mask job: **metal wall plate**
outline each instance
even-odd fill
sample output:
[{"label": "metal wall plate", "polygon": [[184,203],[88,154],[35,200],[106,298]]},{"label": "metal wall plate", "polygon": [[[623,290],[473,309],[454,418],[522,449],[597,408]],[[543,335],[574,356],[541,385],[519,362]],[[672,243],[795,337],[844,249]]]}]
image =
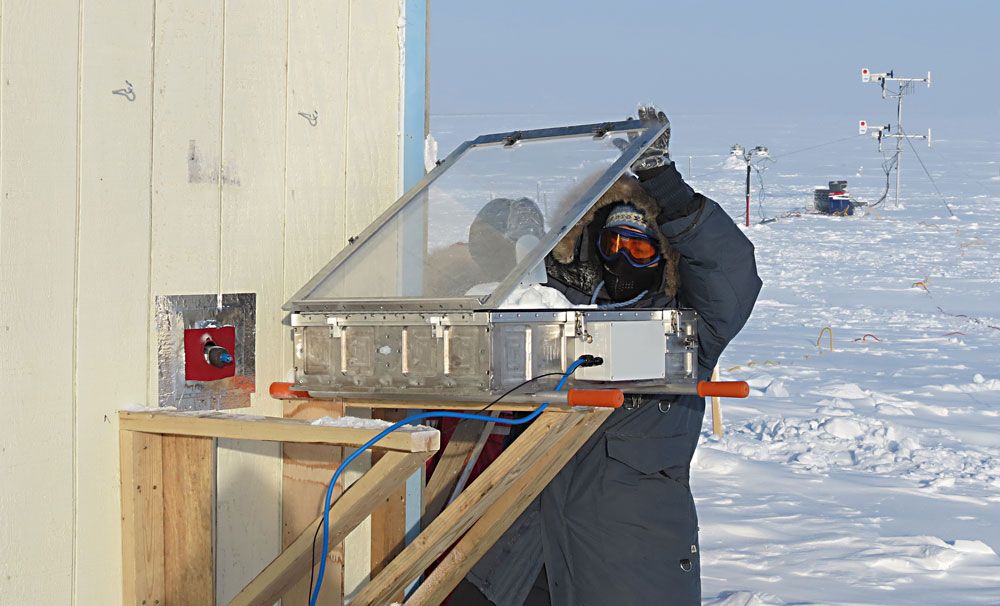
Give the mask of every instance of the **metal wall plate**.
[{"label": "metal wall plate", "polygon": [[[158,400],[159,406],[173,406],[180,410],[213,410],[246,407],[250,406],[250,394],[255,391],[255,361],[256,297],[254,292],[233,294],[183,295],[157,295],[156,300],[156,324],[158,344],[159,395]],[[235,376],[212,381],[190,381],[185,376],[184,330],[188,329],[217,327],[232,326],[236,329],[235,362]]]}]

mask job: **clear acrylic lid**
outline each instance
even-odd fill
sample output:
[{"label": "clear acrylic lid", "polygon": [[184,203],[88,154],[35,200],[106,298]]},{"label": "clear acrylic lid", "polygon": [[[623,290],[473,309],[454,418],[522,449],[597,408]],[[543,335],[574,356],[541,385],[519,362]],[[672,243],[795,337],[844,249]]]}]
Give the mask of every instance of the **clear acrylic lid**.
[{"label": "clear acrylic lid", "polygon": [[295,311],[318,311],[352,309],[439,310],[489,309],[498,305],[519,283],[536,281],[546,254],[661,132],[665,125],[628,121],[486,135],[463,144],[373,223],[294,296],[284,308]]}]

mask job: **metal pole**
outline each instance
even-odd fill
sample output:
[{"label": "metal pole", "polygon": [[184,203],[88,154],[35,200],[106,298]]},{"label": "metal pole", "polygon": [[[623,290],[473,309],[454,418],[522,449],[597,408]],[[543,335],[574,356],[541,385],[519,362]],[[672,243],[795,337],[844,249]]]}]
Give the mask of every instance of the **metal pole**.
[{"label": "metal pole", "polygon": [[905,88],[901,86],[899,92],[897,110],[896,168],[895,208],[899,207],[901,180],[901,167],[902,139],[900,138],[903,134],[902,127],[902,102]]},{"label": "metal pole", "polygon": [[749,160],[747,161],[746,178],[746,207],[745,224],[748,228],[750,224],[750,196],[751,170],[751,166]]},{"label": "metal pole", "polygon": [[690,155],[688,158],[688,178],[690,178],[693,176],[692,165],[692,158]]}]

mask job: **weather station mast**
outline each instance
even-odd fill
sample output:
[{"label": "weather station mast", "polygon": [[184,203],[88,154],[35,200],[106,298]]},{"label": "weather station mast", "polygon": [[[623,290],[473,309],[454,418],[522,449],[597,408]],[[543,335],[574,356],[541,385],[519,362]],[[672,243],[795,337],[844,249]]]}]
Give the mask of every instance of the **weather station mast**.
[{"label": "weather station mast", "polygon": [[[903,141],[907,139],[926,139],[929,148],[932,144],[931,131],[929,127],[926,135],[910,135],[905,132],[902,125],[903,107],[903,100],[906,94],[914,90],[913,86],[918,83],[925,83],[929,89],[931,85],[931,74],[928,70],[926,77],[922,78],[912,78],[896,77],[893,71],[885,72],[872,72],[867,68],[861,68],[861,74],[862,82],[878,84],[881,89],[882,99],[893,98],[897,100],[897,117],[895,131],[888,125],[873,128],[872,136],[878,140],[879,149],[881,153],[883,138],[892,138],[896,139],[895,148],[895,154],[893,162],[895,167],[896,181],[894,198],[896,207],[899,207],[901,184],[901,159],[903,148]],[[865,134],[869,129],[867,120],[860,120],[859,125],[859,134]],[[890,83],[896,83],[896,89],[892,90],[886,85]]]}]

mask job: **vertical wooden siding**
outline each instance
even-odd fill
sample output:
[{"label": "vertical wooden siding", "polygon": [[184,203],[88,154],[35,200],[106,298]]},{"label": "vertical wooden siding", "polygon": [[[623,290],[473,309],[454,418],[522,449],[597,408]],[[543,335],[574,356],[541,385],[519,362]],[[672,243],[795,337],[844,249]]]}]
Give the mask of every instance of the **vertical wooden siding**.
[{"label": "vertical wooden siding", "polygon": [[0,472],[4,489],[0,494],[0,542],[4,551],[0,590],[0,604],[70,603],[73,579],[75,419],[74,356],[78,191],[78,53],[80,8],[78,0],[53,0],[43,3],[6,1],[0,9],[2,28],[0,35],[0,115],[0,381],[3,397],[3,421],[0,425]]},{"label": "vertical wooden siding", "polygon": [[[118,604],[121,585],[116,409],[128,404],[156,404],[156,347],[151,311],[156,294],[257,292],[257,395],[252,402],[256,413],[281,414],[265,394],[269,382],[283,379],[290,364],[280,305],[398,194],[401,96],[399,33],[400,0],[0,0],[0,390],[5,421],[0,426],[0,475],[8,489],[0,493],[0,569],[0,603]],[[280,457],[277,447],[221,442],[218,459],[218,597],[225,602],[277,552],[280,545]]]}]

